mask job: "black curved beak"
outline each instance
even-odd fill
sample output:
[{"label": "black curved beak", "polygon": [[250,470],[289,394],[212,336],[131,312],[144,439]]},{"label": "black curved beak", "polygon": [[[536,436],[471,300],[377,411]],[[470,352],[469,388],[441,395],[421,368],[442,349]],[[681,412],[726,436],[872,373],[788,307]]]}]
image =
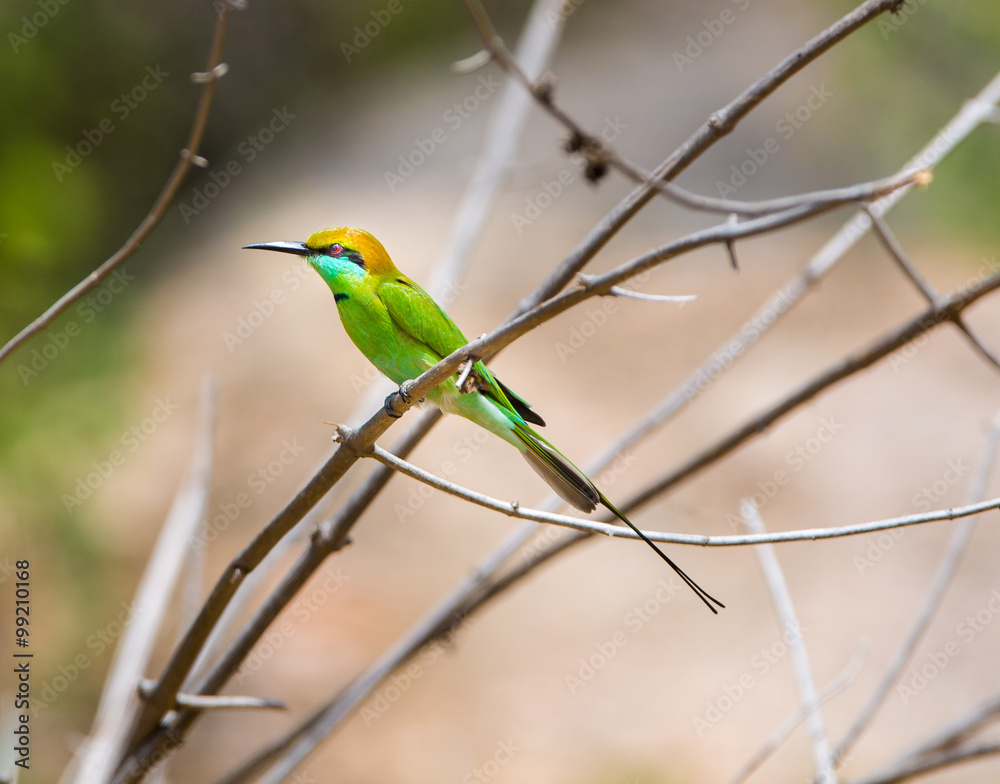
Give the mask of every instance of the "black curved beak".
[{"label": "black curved beak", "polygon": [[312,255],[316,252],[307,247],[305,243],[296,241],[277,241],[277,242],[253,244],[245,246],[241,249],[260,249],[288,253],[300,256],[305,256]]}]

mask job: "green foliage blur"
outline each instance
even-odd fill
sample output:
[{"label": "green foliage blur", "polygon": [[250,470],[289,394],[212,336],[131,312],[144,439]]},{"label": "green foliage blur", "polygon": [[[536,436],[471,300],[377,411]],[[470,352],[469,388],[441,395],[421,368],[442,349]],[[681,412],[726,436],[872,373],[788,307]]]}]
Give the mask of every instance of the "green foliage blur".
[{"label": "green foliage blur", "polygon": [[[857,123],[851,126],[863,130],[865,143],[851,153],[852,173],[864,178],[863,171],[888,171],[901,160],[901,149],[907,155],[918,149],[996,74],[1000,65],[1000,4],[961,0],[944,3],[910,0],[898,15],[885,14],[849,41],[853,54],[836,59],[842,82],[851,86],[856,101]],[[1000,199],[1000,184],[995,176],[1000,167],[1000,124],[982,126],[952,152],[935,172],[935,181],[924,198],[904,200],[892,219],[939,241],[981,242],[995,246],[1000,239],[997,204]],[[857,4],[840,0],[829,5],[844,14]]]}]

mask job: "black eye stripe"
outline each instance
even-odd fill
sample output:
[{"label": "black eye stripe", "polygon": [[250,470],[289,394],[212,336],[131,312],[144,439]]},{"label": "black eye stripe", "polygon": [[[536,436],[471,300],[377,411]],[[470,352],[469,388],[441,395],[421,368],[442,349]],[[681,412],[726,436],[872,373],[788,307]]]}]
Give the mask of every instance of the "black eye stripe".
[{"label": "black eye stripe", "polygon": [[340,255],[341,258],[345,258],[365,270],[366,266],[365,261],[359,252],[352,250],[343,250]]}]

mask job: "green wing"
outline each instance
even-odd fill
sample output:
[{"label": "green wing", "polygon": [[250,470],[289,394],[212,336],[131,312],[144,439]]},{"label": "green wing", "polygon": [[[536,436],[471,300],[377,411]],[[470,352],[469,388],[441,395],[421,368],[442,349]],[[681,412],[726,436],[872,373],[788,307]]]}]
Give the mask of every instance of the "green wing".
[{"label": "green wing", "polygon": [[[399,276],[395,280],[383,282],[379,288],[379,295],[394,323],[413,338],[425,345],[441,359],[468,343],[467,339],[435,301],[418,285],[404,276]],[[477,361],[472,370],[482,382],[480,391],[500,405],[528,422],[544,426],[544,420],[530,409],[530,405],[503,385],[482,362]]]}]

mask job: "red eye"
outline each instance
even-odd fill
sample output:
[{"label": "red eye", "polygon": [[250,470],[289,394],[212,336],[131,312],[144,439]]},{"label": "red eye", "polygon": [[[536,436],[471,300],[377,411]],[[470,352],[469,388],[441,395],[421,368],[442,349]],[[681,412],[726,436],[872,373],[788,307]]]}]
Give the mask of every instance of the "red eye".
[{"label": "red eye", "polygon": [[329,248],[329,255],[335,257],[340,255],[343,251],[342,245],[338,243],[333,243]]}]

